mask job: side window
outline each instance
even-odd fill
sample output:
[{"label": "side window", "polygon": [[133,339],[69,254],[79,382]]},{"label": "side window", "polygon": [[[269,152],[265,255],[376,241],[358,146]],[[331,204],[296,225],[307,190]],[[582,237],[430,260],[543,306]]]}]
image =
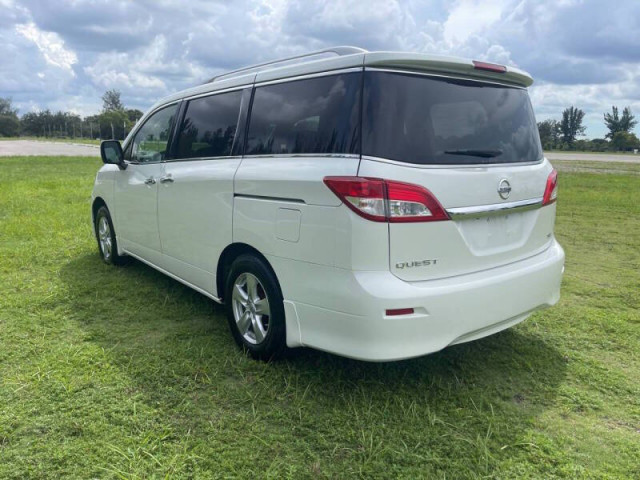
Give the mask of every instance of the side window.
[{"label": "side window", "polygon": [[185,115],[180,127],[177,150],[177,158],[187,158],[231,156],[239,120],[242,90],[198,98],[188,102]]},{"label": "side window", "polygon": [[167,147],[172,126],[175,120],[178,105],[176,104],[159,110],[146,120],[145,124],[138,130],[132,143],[130,157],[131,161],[143,163],[160,161],[165,159]]},{"label": "side window", "polygon": [[248,135],[246,155],[306,153],[359,153],[360,135],[359,125],[361,73],[354,72],[262,86],[255,89]]}]

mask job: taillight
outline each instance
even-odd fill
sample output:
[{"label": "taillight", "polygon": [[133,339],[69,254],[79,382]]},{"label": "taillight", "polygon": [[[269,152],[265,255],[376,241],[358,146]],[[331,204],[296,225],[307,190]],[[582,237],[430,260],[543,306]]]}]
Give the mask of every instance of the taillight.
[{"label": "taillight", "polygon": [[359,177],[325,177],[324,182],[349,208],[359,215],[372,221],[397,223],[408,222],[420,222],[449,220],[449,216],[431,192],[423,187],[412,184],[375,178]]},{"label": "taillight", "polygon": [[548,177],[542,203],[543,206],[551,204],[556,201],[557,197],[558,184],[557,183],[557,172],[554,168]]}]

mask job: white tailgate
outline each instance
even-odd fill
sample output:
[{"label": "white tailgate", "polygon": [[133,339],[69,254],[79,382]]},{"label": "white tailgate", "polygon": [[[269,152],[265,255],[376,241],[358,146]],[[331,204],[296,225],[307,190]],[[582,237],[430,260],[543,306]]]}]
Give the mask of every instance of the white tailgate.
[{"label": "white tailgate", "polygon": [[[492,268],[523,259],[547,249],[552,239],[555,214],[555,204],[546,207],[523,211],[506,211],[489,215],[475,214],[454,217],[451,221],[389,224],[390,253],[390,270],[399,278],[409,281],[427,280],[452,276]],[[531,165],[478,166],[462,167],[425,167],[363,158],[358,175],[365,177],[377,177],[421,185],[431,191],[448,212],[465,211],[476,208],[482,210],[494,205],[541,200],[544,193],[547,178],[552,168],[547,160]],[[502,199],[498,193],[498,185],[504,178],[510,183],[511,191],[508,199]]]}]

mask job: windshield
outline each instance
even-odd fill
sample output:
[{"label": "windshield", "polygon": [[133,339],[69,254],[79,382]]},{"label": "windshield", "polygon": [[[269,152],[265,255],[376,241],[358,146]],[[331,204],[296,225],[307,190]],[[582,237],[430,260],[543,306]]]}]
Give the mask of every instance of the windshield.
[{"label": "windshield", "polygon": [[417,164],[475,164],[529,162],[541,160],[542,152],[537,127],[527,91],[523,89],[475,81],[391,72],[368,71],[365,75],[363,126],[363,155],[392,159]]}]

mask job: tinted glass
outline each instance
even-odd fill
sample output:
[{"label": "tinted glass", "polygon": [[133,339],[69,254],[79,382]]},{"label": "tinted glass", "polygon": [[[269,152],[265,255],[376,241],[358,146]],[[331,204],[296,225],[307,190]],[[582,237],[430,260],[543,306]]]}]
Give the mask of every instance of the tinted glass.
[{"label": "tinted glass", "polygon": [[248,135],[247,154],[329,153],[359,153],[359,130],[361,74],[356,72],[295,81],[259,87],[255,90]]},{"label": "tinted glass", "polygon": [[242,90],[232,92],[194,99],[188,102],[185,116],[180,128],[177,150],[177,158],[184,158],[230,156],[236,135],[242,95]]},{"label": "tinted glass", "polygon": [[365,100],[363,120],[363,154],[418,164],[466,164],[527,162],[540,160],[542,152],[536,124],[531,105],[526,90],[464,80],[447,79],[417,75],[381,72],[365,72]]},{"label": "tinted glass", "polygon": [[153,114],[144,124],[136,134],[132,144],[130,157],[131,161],[144,163],[164,160],[166,156],[167,146],[172,127],[174,123],[178,105],[176,104],[167,107]]}]

